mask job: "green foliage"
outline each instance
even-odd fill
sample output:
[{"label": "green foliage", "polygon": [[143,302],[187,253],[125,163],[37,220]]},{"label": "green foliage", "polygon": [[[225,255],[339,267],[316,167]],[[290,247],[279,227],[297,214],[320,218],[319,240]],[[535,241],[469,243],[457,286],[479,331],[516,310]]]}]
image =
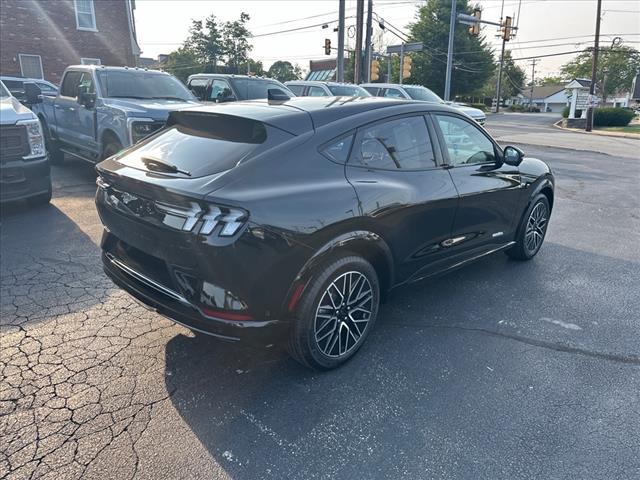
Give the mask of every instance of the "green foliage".
[{"label": "green foliage", "polygon": [[184,47],[182,47],[177,50],[169,54],[168,58],[163,68],[167,71],[175,76],[184,83],[190,75],[203,72],[205,71],[205,66],[199,62],[198,58],[194,52]]},{"label": "green foliage", "polygon": [[[618,91],[629,91],[635,76],[640,69],[640,51],[634,48],[626,46],[602,49],[600,53],[596,77],[598,85],[601,87],[604,79],[604,71],[607,70],[606,82],[604,94],[605,98]],[[585,51],[572,60],[561,67],[561,72],[565,77],[576,78],[591,78],[592,66],[592,52]]]},{"label": "green foliage", "polygon": [[222,36],[218,22],[214,14],[207,17],[204,21],[200,20],[192,20],[192,24],[189,30],[189,35],[185,41],[182,48],[193,53],[199,63],[212,66],[214,72],[221,57],[226,53],[222,40]]},{"label": "green foliage", "polygon": [[[419,7],[416,13],[416,21],[410,25],[411,40],[423,42],[425,51],[412,53],[413,61],[411,77],[405,82],[421,84],[442,95],[444,91],[451,4],[450,0],[428,0],[426,5]],[[483,37],[470,36],[466,27],[457,24],[454,37],[454,67],[452,71],[451,97],[475,92],[485,84],[494,71],[495,67],[492,51]],[[468,0],[457,0],[457,13],[473,14]],[[398,77],[394,74],[394,82]]]},{"label": "green foliage", "polygon": [[483,103],[470,103],[469,106],[473,108],[479,109],[483,111],[487,111],[487,105],[486,105]]},{"label": "green foliage", "polygon": [[[504,58],[501,88],[501,98],[507,98],[515,96],[522,91],[526,76],[525,71],[514,62],[510,51],[506,50]],[[482,87],[474,93],[479,96],[493,98],[495,97],[497,88],[498,66],[493,73]]]},{"label": "green foliage", "polygon": [[227,65],[233,68],[239,73],[241,65],[247,64],[248,58],[248,54],[252,47],[249,42],[250,33],[245,24],[250,20],[250,16],[242,11],[239,20],[224,23],[222,30],[222,41],[223,49],[227,57]]},{"label": "green foliage", "polygon": [[273,78],[282,82],[293,80],[301,79],[301,71],[299,66],[293,65],[287,61],[277,61],[272,64],[267,73],[267,77]]},{"label": "green foliage", "polygon": [[594,111],[594,126],[626,126],[635,117],[634,113],[631,109],[621,108],[611,108],[596,108]]},{"label": "green foliage", "polygon": [[249,65],[249,72],[253,75],[260,76],[264,76],[266,75],[266,71],[264,69],[263,64],[261,61],[257,61],[252,59],[248,59]]},{"label": "green foliage", "polygon": [[[562,117],[564,118],[568,118],[569,116],[570,110],[570,106],[565,106],[562,111]],[[580,109],[576,109],[575,114],[576,118],[580,118],[582,114],[582,110]]]},{"label": "green foliage", "polygon": [[535,84],[538,86],[555,85],[562,84],[566,83],[566,79],[563,78],[565,77],[559,76],[548,76],[542,78],[536,79]]},{"label": "green foliage", "polygon": [[514,112],[522,112],[527,111],[527,107],[525,107],[524,105],[514,104],[513,104],[508,107],[508,109],[509,111]]}]

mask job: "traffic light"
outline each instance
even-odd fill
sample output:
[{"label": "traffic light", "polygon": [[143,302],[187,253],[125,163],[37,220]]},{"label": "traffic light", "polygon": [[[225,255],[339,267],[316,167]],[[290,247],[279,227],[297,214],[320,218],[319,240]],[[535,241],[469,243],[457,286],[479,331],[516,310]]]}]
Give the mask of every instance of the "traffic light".
[{"label": "traffic light", "polygon": [[330,55],[331,53],[331,40],[329,39],[325,39],[324,45],[325,55]]},{"label": "traffic light", "polygon": [[405,55],[403,59],[402,70],[402,78],[405,79],[410,77],[411,76],[411,72],[412,60],[410,56],[406,55]]},{"label": "traffic light", "polygon": [[375,59],[371,61],[370,81],[375,81],[379,79],[379,73],[380,65],[379,61]]},{"label": "traffic light", "polygon": [[479,8],[475,8],[473,12],[473,16],[476,20],[476,22],[471,25],[468,30],[470,34],[476,36],[480,34],[480,30],[481,24],[479,23],[481,19],[481,11]]},{"label": "traffic light", "polygon": [[505,41],[509,41],[511,36],[512,22],[512,18],[508,16],[504,19],[502,30],[502,37]]}]

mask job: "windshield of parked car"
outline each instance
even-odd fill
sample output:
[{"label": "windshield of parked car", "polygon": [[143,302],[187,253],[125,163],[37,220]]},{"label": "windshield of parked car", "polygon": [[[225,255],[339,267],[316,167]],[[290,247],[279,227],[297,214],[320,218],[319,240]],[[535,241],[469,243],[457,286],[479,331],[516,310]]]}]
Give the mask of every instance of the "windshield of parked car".
[{"label": "windshield of parked car", "polygon": [[432,91],[425,87],[419,86],[414,86],[410,87],[405,85],[404,89],[411,98],[415,100],[433,102],[440,103],[444,103],[442,99]]},{"label": "windshield of parked car", "polygon": [[330,85],[328,88],[334,96],[372,96],[363,88],[358,86],[352,85]]},{"label": "windshield of parked car", "polygon": [[157,99],[187,101],[195,99],[185,86],[172,76],[165,74],[153,72],[130,70],[109,71],[109,70],[102,71],[98,70],[97,75],[103,97],[115,98]]},{"label": "windshield of parked car", "polygon": [[234,89],[240,97],[239,100],[266,99],[268,96],[268,89],[277,89],[294,98],[295,94],[283,84],[274,80],[263,79],[239,78],[231,78],[230,81],[232,82]]},{"label": "windshield of parked car", "polygon": [[0,84],[0,98],[5,98],[10,96],[10,95],[4,84],[1,81]]}]

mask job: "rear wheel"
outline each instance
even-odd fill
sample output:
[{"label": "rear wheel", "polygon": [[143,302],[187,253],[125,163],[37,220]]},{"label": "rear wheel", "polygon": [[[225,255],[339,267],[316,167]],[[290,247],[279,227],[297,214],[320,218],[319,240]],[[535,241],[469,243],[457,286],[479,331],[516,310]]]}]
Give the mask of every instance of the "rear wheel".
[{"label": "rear wheel", "polygon": [[518,260],[529,260],[537,254],[541,247],[545,238],[549,219],[550,211],[549,203],[547,197],[543,194],[539,194],[534,198],[525,214],[519,227],[515,245],[505,252],[511,257]]},{"label": "rear wheel", "polygon": [[325,265],[308,284],[290,335],[288,349],[293,358],[305,366],[316,369],[331,369],[339,366],[353,356],[365,341],[376,320],[380,296],[378,278],[374,269],[369,262],[359,256],[345,256]]}]

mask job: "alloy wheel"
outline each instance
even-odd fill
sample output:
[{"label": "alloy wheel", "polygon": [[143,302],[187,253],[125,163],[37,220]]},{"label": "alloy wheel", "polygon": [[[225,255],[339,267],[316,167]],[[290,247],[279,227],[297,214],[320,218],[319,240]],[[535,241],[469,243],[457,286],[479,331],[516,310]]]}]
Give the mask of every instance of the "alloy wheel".
[{"label": "alloy wheel", "polygon": [[374,305],[373,290],[367,277],[358,271],[350,271],[342,274],[330,283],[324,292],[317,307],[314,324],[315,341],[321,352],[328,357],[337,358],[345,356],[355,348],[368,326],[371,319],[372,311]]},{"label": "alloy wheel", "polygon": [[547,209],[544,203],[540,202],[535,205],[535,206],[531,212],[527,222],[527,225],[525,233],[525,246],[530,253],[535,253],[541,246],[544,238],[547,225],[548,215]]}]

